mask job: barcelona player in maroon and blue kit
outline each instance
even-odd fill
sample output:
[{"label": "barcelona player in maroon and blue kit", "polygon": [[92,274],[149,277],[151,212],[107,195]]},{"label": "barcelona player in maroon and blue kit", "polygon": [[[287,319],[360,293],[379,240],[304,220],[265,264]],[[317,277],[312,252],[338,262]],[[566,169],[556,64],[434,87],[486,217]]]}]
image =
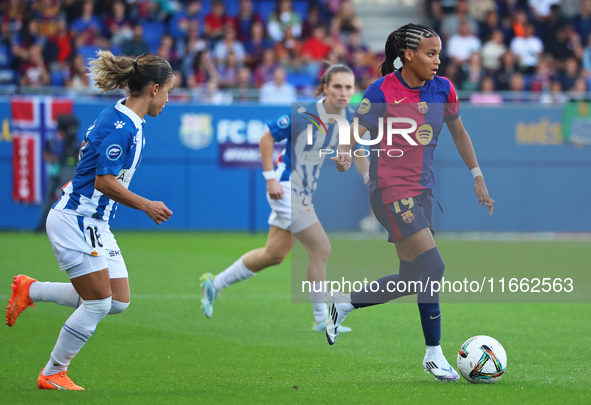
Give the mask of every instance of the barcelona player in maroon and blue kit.
[{"label": "barcelona player in maroon and blue kit", "polygon": [[[363,135],[368,129],[375,144],[371,146],[370,179],[370,202],[375,215],[388,232],[388,240],[394,243],[400,262],[399,273],[377,279],[380,288],[354,291],[349,295],[339,294],[330,305],[326,331],[328,343],[335,344],[341,322],[354,309],[385,303],[405,295],[416,294],[426,346],[423,368],[441,380],[458,380],[459,376],[444,357],[440,344],[441,332],[441,315],[438,292],[432,290],[432,282],[441,280],[445,267],[433,238],[432,199],[431,189],[437,184],[432,170],[434,153],[443,123],[447,125],[458,151],[475,179],[474,189],[480,203],[489,207],[489,215],[493,212],[494,200],[490,198],[469,137],[460,119],[458,99],[453,85],[448,79],[435,75],[440,63],[441,41],[437,33],[429,27],[410,23],[390,33],[385,46],[386,59],[380,68],[383,77],[369,86],[357,111],[358,133]],[[339,157],[333,158],[339,171],[347,171],[351,164],[350,154],[355,142],[350,145],[339,145]],[[397,57],[402,61],[402,69],[394,70],[394,62]]]}]

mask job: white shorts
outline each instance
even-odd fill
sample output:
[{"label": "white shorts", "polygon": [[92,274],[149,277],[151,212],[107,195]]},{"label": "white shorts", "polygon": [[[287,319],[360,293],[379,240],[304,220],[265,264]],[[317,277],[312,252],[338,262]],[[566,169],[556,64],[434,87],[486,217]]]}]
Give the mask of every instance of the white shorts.
[{"label": "white shorts", "polygon": [[109,270],[110,278],[127,278],[128,274],[126,266],[120,250],[110,228],[108,221],[81,216],[52,209],[47,218],[46,227],[55,257],[61,270],[67,272],[70,279],[108,268]]},{"label": "white shorts", "polygon": [[269,218],[268,223],[279,228],[290,231],[295,234],[298,233],[319,221],[311,201],[305,207],[301,200],[296,196],[295,192],[291,187],[291,181],[285,181],[280,183],[284,191],[284,195],[282,199],[271,199],[267,192],[267,198],[272,211]]}]

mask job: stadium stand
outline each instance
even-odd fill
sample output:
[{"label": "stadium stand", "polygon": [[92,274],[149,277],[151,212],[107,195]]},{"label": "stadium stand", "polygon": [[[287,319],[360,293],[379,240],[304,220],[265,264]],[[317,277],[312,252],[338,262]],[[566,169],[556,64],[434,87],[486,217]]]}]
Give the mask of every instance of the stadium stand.
[{"label": "stadium stand", "polygon": [[[245,85],[252,90],[250,101],[256,101],[258,92],[263,83],[257,71],[265,50],[274,52],[275,67],[281,65],[287,71],[287,81],[297,89],[299,98],[307,99],[327,63],[342,62],[354,67],[360,93],[375,76],[382,57],[381,43],[389,32],[410,19],[429,24],[440,32],[444,45],[440,74],[449,77],[455,84],[463,99],[488,99],[471,95],[479,92],[496,93],[508,100],[516,99],[510,94],[522,81],[523,100],[539,101],[560,90],[569,99],[569,92],[577,92],[577,99],[587,98],[591,73],[591,0],[538,2],[531,0],[516,1],[468,0],[282,0],[278,1],[262,0],[179,0],[175,1],[141,0],[124,2],[120,0],[63,2],[56,0],[40,0],[21,2],[4,0],[0,5],[1,24],[0,41],[0,93],[22,92],[29,83],[21,78],[30,61],[32,45],[43,46],[43,61],[55,93],[71,83],[72,63],[78,54],[87,62],[101,49],[110,49],[116,54],[146,50],[167,55],[180,76],[179,85],[188,91],[199,92],[212,87],[211,80],[230,96],[235,92],[237,72],[243,69],[241,88],[240,100],[244,101]],[[246,56],[234,62],[232,52],[223,52],[223,57],[213,57],[213,66],[203,81],[196,67],[205,47],[214,56],[216,48],[227,30],[233,30],[241,49],[246,50]],[[254,44],[250,40],[251,28],[255,23],[263,26],[263,38]],[[132,27],[142,27],[141,38],[132,39]],[[323,27],[323,40],[312,38],[317,27]],[[468,34],[476,54],[464,50]],[[170,34],[172,45],[162,43],[166,34]],[[389,18],[394,9],[401,11],[393,18]],[[460,57],[450,58],[458,48]],[[455,31],[464,26],[467,34]],[[326,47],[327,52],[317,50],[318,46]]]}]

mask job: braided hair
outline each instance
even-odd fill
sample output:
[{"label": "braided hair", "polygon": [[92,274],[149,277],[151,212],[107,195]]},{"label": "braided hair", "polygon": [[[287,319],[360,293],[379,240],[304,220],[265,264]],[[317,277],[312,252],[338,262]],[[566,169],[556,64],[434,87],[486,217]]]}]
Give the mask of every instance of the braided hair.
[{"label": "braided hair", "polygon": [[409,23],[392,32],[388,37],[385,46],[385,59],[380,67],[380,71],[383,77],[384,76],[390,73],[394,72],[394,61],[399,57],[404,64],[404,54],[406,49],[411,49],[417,51],[423,38],[429,38],[438,36],[437,32],[433,29],[427,26],[411,23]]}]

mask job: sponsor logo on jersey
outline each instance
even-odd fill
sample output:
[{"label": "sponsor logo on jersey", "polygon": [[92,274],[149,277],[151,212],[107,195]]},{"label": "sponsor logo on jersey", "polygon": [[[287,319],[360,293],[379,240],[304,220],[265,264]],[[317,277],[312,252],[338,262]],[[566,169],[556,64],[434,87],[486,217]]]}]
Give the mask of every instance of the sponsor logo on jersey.
[{"label": "sponsor logo on jersey", "polygon": [[116,121],[114,124],[117,130],[118,129],[122,129],[125,124],[125,122],[121,121]]},{"label": "sponsor logo on jersey", "polygon": [[108,147],[106,151],[106,155],[109,160],[114,161],[120,158],[122,154],[122,147],[116,144],[113,144]]},{"label": "sponsor logo on jersey", "polygon": [[122,169],[118,175],[116,179],[127,188],[133,176],[134,172],[134,170],[124,169]]},{"label": "sponsor logo on jersey", "polygon": [[433,137],[433,128],[428,124],[424,124],[419,127],[415,135],[418,142],[423,145],[428,145],[431,141]]}]

